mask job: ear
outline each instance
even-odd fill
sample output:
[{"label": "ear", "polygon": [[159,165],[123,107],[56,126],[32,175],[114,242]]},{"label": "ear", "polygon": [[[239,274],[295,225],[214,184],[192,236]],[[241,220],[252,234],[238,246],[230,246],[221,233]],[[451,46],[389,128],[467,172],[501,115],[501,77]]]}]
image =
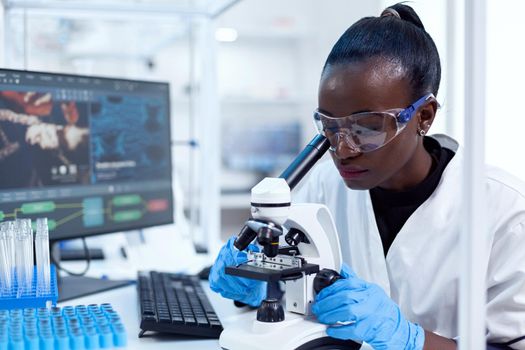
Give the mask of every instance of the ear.
[{"label": "ear", "polygon": [[429,130],[434,120],[438,108],[438,104],[436,100],[432,100],[428,102],[428,103],[421,107],[418,113],[418,126],[419,130],[424,130],[427,135]]}]

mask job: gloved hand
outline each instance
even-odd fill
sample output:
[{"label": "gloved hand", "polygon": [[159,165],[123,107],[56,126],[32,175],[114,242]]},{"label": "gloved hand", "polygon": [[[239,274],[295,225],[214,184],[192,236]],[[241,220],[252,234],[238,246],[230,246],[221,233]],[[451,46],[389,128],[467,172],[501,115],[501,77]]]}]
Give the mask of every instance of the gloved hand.
[{"label": "gloved hand", "polygon": [[333,284],[325,288],[318,294],[312,310],[320,322],[331,326],[326,331],[329,336],[341,339],[349,339],[360,342],[364,341],[376,349],[392,349],[419,350],[423,349],[425,337],[423,328],[406,320],[398,307],[386,294],[380,286],[367,282],[357,277],[353,271],[344,263],[341,272],[342,277]]},{"label": "gloved hand", "polygon": [[[221,249],[215,262],[210,271],[209,278],[210,288],[214,291],[222,295],[223,297],[239,301],[252,306],[259,306],[266,295],[266,282],[228,275],[225,272],[225,266],[235,266],[247,261],[247,253],[239,250],[233,246],[236,237],[232,236],[228,241]],[[248,248],[253,251],[259,251],[259,247],[251,243]]]}]

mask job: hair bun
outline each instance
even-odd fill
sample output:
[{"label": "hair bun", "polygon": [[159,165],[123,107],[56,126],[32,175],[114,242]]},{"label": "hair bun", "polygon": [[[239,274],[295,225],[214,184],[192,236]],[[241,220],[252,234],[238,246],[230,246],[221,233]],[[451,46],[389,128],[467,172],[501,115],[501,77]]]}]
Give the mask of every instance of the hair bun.
[{"label": "hair bun", "polygon": [[419,17],[412,7],[409,6],[402,3],[398,3],[388,7],[381,13],[381,17],[390,16],[396,17],[413,24],[419,28],[425,30],[424,26]]}]

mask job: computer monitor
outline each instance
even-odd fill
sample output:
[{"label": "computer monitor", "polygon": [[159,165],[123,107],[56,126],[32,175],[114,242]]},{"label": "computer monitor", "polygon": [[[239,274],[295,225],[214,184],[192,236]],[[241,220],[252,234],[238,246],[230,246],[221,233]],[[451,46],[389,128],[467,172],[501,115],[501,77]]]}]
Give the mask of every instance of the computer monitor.
[{"label": "computer monitor", "polygon": [[301,124],[295,121],[283,122],[272,122],[260,123],[260,121],[255,121],[249,125],[233,125],[229,124],[224,131],[222,158],[223,164],[228,168],[234,170],[251,171],[259,173],[265,176],[270,175],[276,171],[280,172],[285,169],[299,152],[302,146],[301,141]]},{"label": "computer monitor", "polygon": [[55,241],[137,229],[174,222],[173,209],[169,90],[167,83],[0,69],[0,221],[27,218],[48,217],[50,240]]}]

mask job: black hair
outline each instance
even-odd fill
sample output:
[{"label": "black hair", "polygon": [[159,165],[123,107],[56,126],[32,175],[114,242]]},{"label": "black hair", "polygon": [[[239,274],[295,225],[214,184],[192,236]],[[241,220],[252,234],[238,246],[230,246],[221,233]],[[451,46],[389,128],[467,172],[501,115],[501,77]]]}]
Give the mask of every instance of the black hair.
[{"label": "black hair", "polygon": [[426,31],[416,12],[409,6],[399,3],[385,9],[381,17],[365,17],[355,23],[344,32],[332,49],[323,68],[323,75],[327,66],[363,62],[372,58],[384,58],[399,63],[405,70],[412,89],[412,97],[416,99],[430,92],[437,96],[441,75],[441,68],[439,55],[434,42],[431,37]]}]

